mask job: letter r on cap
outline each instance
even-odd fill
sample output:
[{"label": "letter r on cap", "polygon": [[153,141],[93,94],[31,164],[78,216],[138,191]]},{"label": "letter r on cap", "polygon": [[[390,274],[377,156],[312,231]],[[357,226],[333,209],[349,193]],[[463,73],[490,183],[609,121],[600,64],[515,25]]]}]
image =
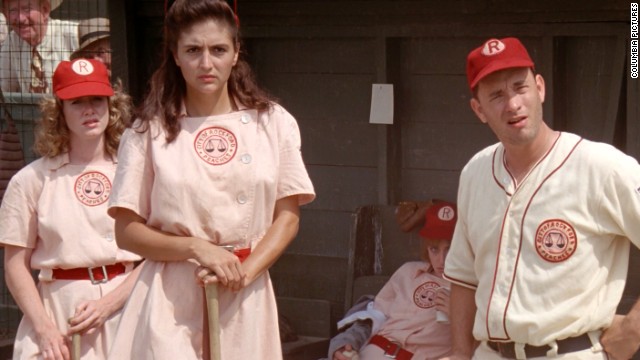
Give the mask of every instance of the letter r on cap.
[{"label": "letter r on cap", "polygon": [[495,55],[503,51],[505,47],[504,42],[503,44],[500,40],[494,39],[493,39],[486,42],[484,48],[483,46],[482,52],[484,55],[489,56]]},{"label": "letter r on cap", "polygon": [[438,215],[441,220],[443,220],[447,221],[453,219],[455,215],[453,208],[447,206],[442,208],[441,208]]},{"label": "letter r on cap", "polygon": [[94,69],[92,64],[89,62],[83,59],[75,61],[72,65],[72,67],[73,71],[80,75],[88,75],[92,73]]}]

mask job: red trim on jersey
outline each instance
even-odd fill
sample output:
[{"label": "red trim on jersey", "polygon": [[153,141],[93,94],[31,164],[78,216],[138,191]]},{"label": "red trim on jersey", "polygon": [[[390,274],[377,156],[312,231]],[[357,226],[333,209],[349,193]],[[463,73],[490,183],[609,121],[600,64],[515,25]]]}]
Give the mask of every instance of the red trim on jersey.
[{"label": "red trim on jersey", "polygon": [[453,277],[451,277],[443,273],[443,278],[451,282],[461,286],[470,288],[475,289],[477,289],[477,286],[478,285],[469,283]]},{"label": "red trim on jersey", "polygon": [[[509,204],[506,208],[499,239],[498,250],[496,256],[496,265],[494,269],[494,274],[490,297],[487,306],[485,324],[488,336],[490,340],[509,340],[511,339],[506,328],[506,315],[509,307],[518,266],[521,255],[523,238],[524,222],[529,208],[535,196],[548,179],[553,175],[566,163],[577,147],[581,143],[583,139],[579,139],[566,156],[564,160],[542,180],[531,196],[523,213],[520,228],[520,235],[519,244],[510,286],[503,315],[503,329],[508,338],[500,338],[491,336],[491,332],[489,328],[489,317],[492,300],[495,288],[499,258],[499,250],[501,247],[502,236],[504,229],[504,224],[512,199],[510,199]],[[540,164],[551,152],[557,144],[562,134],[561,132],[548,151],[534,166],[532,170]],[[491,165],[495,164],[495,160]],[[494,180],[496,178],[494,172]],[[516,187],[516,192],[519,190]]]},{"label": "red trim on jersey", "polygon": [[[512,196],[512,194],[508,192],[504,185],[497,179],[495,165],[497,152],[498,148],[497,147],[494,151],[492,158],[492,175],[496,183],[508,196]],[[503,159],[504,157],[504,150],[503,152]]]}]

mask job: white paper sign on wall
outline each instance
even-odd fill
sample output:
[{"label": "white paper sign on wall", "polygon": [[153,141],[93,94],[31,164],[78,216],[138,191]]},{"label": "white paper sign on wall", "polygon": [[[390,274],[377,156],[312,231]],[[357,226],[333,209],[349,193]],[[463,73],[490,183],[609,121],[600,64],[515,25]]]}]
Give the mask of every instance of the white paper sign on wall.
[{"label": "white paper sign on wall", "polygon": [[393,124],[394,101],[393,94],[393,84],[372,84],[372,98],[371,103],[370,118],[369,122],[373,124]]}]

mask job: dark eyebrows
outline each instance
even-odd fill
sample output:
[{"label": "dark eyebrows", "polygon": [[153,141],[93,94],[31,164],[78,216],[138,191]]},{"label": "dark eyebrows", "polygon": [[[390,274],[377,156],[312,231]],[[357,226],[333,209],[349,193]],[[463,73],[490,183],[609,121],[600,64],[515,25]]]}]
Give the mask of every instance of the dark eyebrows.
[{"label": "dark eyebrows", "polygon": [[[204,47],[202,43],[198,42],[185,42],[179,47],[186,48],[202,48]],[[217,44],[213,44],[208,46],[208,48],[221,48],[228,49],[232,47],[232,45],[225,43],[219,43]]]},{"label": "dark eyebrows", "polygon": [[503,89],[498,89],[494,91],[493,91],[488,94],[488,96],[490,99],[498,96],[502,94],[503,93]]},{"label": "dark eyebrows", "polygon": [[518,80],[514,82],[514,84],[517,88],[518,87],[522,86],[526,84],[526,78],[524,79]]}]

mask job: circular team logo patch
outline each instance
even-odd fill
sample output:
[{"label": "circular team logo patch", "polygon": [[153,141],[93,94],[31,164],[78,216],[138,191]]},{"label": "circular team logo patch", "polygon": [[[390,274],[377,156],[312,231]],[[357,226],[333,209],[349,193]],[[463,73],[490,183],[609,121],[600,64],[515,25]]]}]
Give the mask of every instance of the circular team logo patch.
[{"label": "circular team logo patch", "polygon": [[429,308],[435,306],[436,293],[440,286],[438,283],[430,281],[422,284],[415,289],[413,297],[414,301],[417,306],[424,309]]},{"label": "circular team logo patch", "polygon": [[535,244],[537,252],[542,258],[550,262],[561,262],[566,260],[573,255],[577,247],[577,237],[574,229],[567,221],[556,219],[545,221],[538,226],[535,238]]},{"label": "circular team logo patch", "polygon": [[237,141],[235,135],[226,129],[218,127],[210,127],[200,131],[196,137],[194,143],[195,150],[201,159],[212,165],[221,165],[227,163],[234,157],[237,152]]},{"label": "circular team logo patch", "polygon": [[111,182],[107,176],[99,172],[88,172],[79,176],[75,182],[74,189],[77,199],[86,206],[96,206],[105,203],[109,198],[112,188]]}]

